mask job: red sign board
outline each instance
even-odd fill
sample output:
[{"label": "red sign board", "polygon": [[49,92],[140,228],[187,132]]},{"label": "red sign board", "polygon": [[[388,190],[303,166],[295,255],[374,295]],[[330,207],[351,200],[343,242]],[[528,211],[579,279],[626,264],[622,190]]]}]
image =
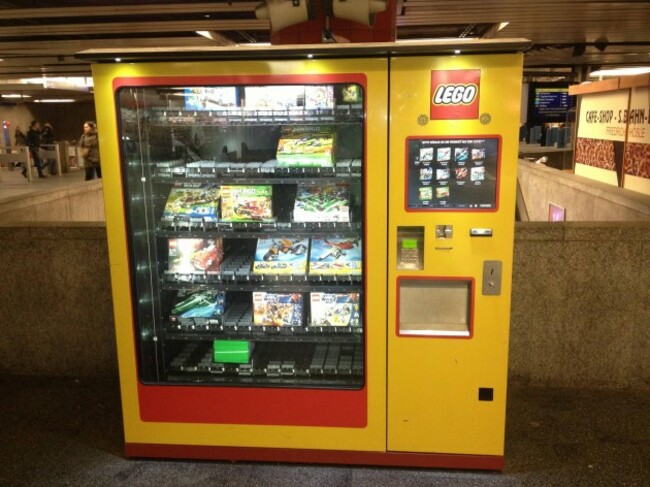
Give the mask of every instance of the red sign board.
[{"label": "red sign board", "polygon": [[477,119],[479,115],[480,83],[480,70],[448,70],[431,72],[431,97],[430,120],[467,119]]}]

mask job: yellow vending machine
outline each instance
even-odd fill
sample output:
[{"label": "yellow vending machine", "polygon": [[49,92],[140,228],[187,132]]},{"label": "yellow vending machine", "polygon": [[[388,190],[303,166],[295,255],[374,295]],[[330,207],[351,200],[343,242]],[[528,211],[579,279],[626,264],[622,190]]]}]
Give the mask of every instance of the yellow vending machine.
[{"label": "yellow vending machine", "polygon": [[502,469],[519,96],[523,41],[478,41],[473,50],[511,54],[448,55],[458,46],[442,45],[284,46],[280,48],[217,49],[193,54],[197,61],[180,62],[177,53],[155,53],[163,59],[152,63],[150,52],[121,52],[122,63],[111,62],[118,53],[85,53],[92,58],[101,152],[118,355],[127,456],[367,464]]},{"label": "yellow vending machine", "polygon": [[509,55],[400,58],[391,59],[389,192],[388,307],[388,396],[387,450],[452,454],[461,466],[502,467],[504,440],[510,300],[514,228],[518,122],[521,86],[521,55]]}]

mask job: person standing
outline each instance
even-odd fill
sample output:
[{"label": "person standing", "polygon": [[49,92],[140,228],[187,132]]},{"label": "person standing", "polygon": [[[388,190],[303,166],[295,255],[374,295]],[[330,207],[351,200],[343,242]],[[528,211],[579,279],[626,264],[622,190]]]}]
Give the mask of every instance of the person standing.
[{"label": "person standing", "polygon": [[88,121],[84,123],[83,128],[84,132],[80,138],[78,146],[80,150],[80,155],[84,158],[86,175],[85,180],[88,181],[94,179],[95,172],[98,178],[101,178],[101,170],[98,143],[98,137],[97,128],[95,122]]},{"label": "person standing", "polygon": [[[45,178],[42,169],[42,164],[39,153],[40,149],[41,139],[40,123],[35,120],[31,122],[30,127],[27,133],[27,143],[34,166],[37,170],[39,178]],[[22,175],[27,178],[28,167],[23,168]]]},{"label": "person standing", "polygon": [[[42,144],[49,146],[44,150],[52,150],[56,149],[55,142],[55,137],[53,127],[48,121],[43,125],[43,129],[41,135],[41,140]],[[50,175],[56,175],[57,172],[56,167],[56,159],[50,159],[45,161],[46,165],[49,167],[49,171]]]},{"label": "person standing", "polygon": [[27,141],[26,136],[22,131],[19,126],[16,126],[15,132],[14,135],[14,142],[16,146],[25,146],[27,145]]}]

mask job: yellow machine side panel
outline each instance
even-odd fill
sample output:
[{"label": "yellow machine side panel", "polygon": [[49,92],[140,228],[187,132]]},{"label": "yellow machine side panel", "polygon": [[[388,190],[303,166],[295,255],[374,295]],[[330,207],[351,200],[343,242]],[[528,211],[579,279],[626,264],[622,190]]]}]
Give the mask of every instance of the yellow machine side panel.
[{"label": "yellow machine side panel", "polygon": [[[386,248],[387,112],[387,60],[315,60],[274,62],[256,61],[243,62],[107,64],[93,66],[96,106],[99,131],[114,307],[117,344],[126,442],[175,445],[240,446],[251,447],[329,449],[384,451],[386,443],[386,324],[385,320],[386,280],[385,264]],[[341,428],[171,423],[144,422],[140,419],[137,389],[138,384],[127,248],[127,239],[120,168],[117,122],[113,86],[113,79],[128,77],[201,76],[203,80],[211,76],[227,76],[289,74],[328,74],[332,73],[361,73],[367,76],[366,189],[366,247],[367,265],[366,310],[368,419],[366,428]],[[299,403],[286,406],[300,408]],[[259,412],[263,416],[263,404]]]},{"label": "yellow machine side panel", "polygon": [[[522,64],[522,55],[515,54],[396,58],[391,60],[390,89],[389,219],[388,244],[388,451],[494,455],[503,455],[506,400],[508,344],[515,204],[516,174]],[[498,211],[405,211],[406,188],[405,150],[407,137],[457,137],[501,136],[501,151]],[[471,336],[398,336],[398,280],[409,277],[454,282],[456,278],[473,282],[473,319]],[[480,70],[480,107],[477,118],[460,120],[430,120],[432,70]],[[424,262],[422,270],[397,270],[397,226],[422,227],[424,231]],[[482,295],[483,264],[485,260],[502,262],[501,294],[497,296]],[[439,309],[430,300],[422,299],[409,305],[420,307],[423,314],[435,314]],[[453,235],[446,239],[435,239],[435,225],[453,226]],[[470,228],[491,228],[493,237],[470,237]],[[493,389],[493,400],[478,400],[479,388]]]}]

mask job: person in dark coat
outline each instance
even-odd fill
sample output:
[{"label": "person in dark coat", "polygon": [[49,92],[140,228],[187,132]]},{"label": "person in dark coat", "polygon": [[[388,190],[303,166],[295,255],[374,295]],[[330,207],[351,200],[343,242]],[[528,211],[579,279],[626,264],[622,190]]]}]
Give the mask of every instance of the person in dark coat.
[{"label": "person in dark coat", "polygon": [[[47,177],[43,174],[41,158],[39,154],[41,142],[41,130],[40,123],[35,120],[31,122],[30,127],[27,133],[27,143],[34,166],[37,170],[39,178],[43,178]],[[27,177],[28,168],[24,168],[22,172],[23,176]]]},{"label": "person in dark coat", "polygon": [[[52,150],[56,149],[55,145],[55,137],[53,127],[48,121],[43,125],[43,129],[41,135],[41,141],[43,145],[47,145],[47,150]],[[52,175],[56,175],[57,171],[55,159],[51,159],[44,161],[45,165],[49,167],[49,173]]]},{"label": "person in dark coat", "polygon": [[27,140],[26,136],[22,131],[18,125],[15,130],[14,137],[14,142],[16,146],[26,146],[27,144]]},{"label": "person in dark coat", "polygon": [[85,181],[92,180],[96,174],[98,178],[101,178],[101,169],[99,153],[97,128],[95,122],[88,121],[84,123],[84,132],[81,137],[78,145],[81,156],[84,158],[86,174]]}]

